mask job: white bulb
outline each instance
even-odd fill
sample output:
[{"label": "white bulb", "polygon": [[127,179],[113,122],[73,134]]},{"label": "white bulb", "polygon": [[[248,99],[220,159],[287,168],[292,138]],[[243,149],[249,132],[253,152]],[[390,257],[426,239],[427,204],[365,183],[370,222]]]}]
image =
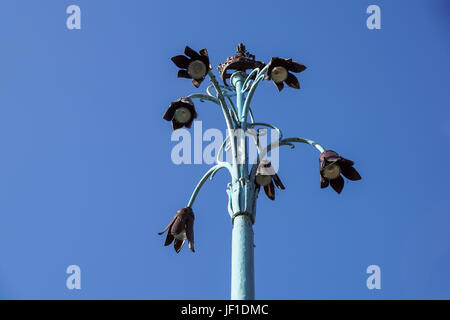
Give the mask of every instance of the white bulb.
[{"label": "white bulb", "polygon": [[270,184],[272,179],[272,176],[268,175],[257,175],[256,177],[256,181],[259,185],[264,186],[266,186]]},{"label": "white bulb", "polygon": [[175,112],[175,113],[174,117],[177,122],[182,123],[187,123],[191,118],[191,112],[185,107],[179,107]]},{"label": "white bulb", "polygon": [[188,66],[187,73],[194,79],[200,79],[204,77],[206,75],[207,71],[206,65],[201,61],[199,60],[193,60]]},{"label": "white bulb", "polygon": [[332,180],[338,178],[341,172],[341,170],[339,166],[335,164],[330,164],[324,168],[323,173],[324,177],[325,177]]},{"label": "white bulb", "polygon": [[274,68],[273,69],[271,72],[271,78],[272,78],[274,82],[279,83],[285,81],[287,78],[288,74],[287,70],[284,67],[278,66]]}]

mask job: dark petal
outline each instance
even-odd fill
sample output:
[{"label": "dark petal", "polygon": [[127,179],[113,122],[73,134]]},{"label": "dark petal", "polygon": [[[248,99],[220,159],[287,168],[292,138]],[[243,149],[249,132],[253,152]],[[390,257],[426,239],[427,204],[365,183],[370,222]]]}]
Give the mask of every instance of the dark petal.
[{"label": "dark petal", "polygon": [[203,57],[208,57],[208,53],[206,48],[204,48],[199,51],[200,55],[205,56]]},{"label": "dark petal", "polygon": [[321,187],[322,189],[328,187],[329,185],[329,180],[321,176],[320,177]]},{"label": "dark petal", "polygon": [[283,82],[275,83],[274,81],[275,86],[276,85],[279,92],[284,88],[284,86]]},{"label": "dark petal", "polygon": [[186,236],[189,242],[189,247],[192,252],[195,252],[194,245],[194,234],[193,223],[193,219],[189,219],[187,222],[186,227]]},{"label": "dark petal", "polygon": [[195,87],[198,88],[200,85],[202,81],[202,79],[200,80],[196,79],[195,78],[192,82]]},{"label": "dark petal", "polygon": [[178,73],[178,78],[186,78],[191,79],[191,77],[188,73],[187,70],[179,70]]},{"label": "dark petal", "polygon": [[274,200],[275,200],[275,188],[272,180],[269,185],[265,186],[264,187],[265,194],[266,194],[269,199]]},{"label": "dark petal", "polygon": [[291,87],[296,89],[300,89],[300,85],[297,78],[292,73],[288,72],[288,75],[285,81],[287,85]]},{"label": "dark petal", "polygon": [[186,46],[185,49],[184,53],[188,56],[194,60],[196,60],[200,58],[200,56],[197,52],[190,48],[191,47]]},{"label": "dark petal", "polygon": [[174,243],[174,247],[176,252],[179,253],[183,246],[185,241],[183,240],[175,239]]},{"label": "dark petal", "polygon": [[171,244],[174,239],[174,237],[170,232],[169,230],[169,234],[168,232],[164,245],[165,246],[167,246]]},{"label": "dark petal", "polygon": [[178,122],[174,119],[173,118],[172,123],[173,130],[176,130],[183,127],[183,124]]},{"label": "dark petal", "polygon": [[179,55],[171,58],[171,59],[177,67],[178,67],[182,69],[187,69],[190,62],[190,59],[187,57],[183,55]]},{"label": "dark petal", "polygon": [[339,194],[340,194],[344,186],[344,180],[341,175],[336,179],[330,180],[331,187]]},{"label": "dark petal", "polygon": [[176,109],[174,105],[172,103],[165,113],[163,117],[163,119],[168,120],[166,121],[171,121],[173,119]]},{"label": "dark petal", "polygon": [[272,176],[274,183],[275,181],[275,184],[279,189],[284,190],[285,188],[285,187],[281,181],[278,175],[276,173],[274,176],[273,174],[273,178]]},{"label": "dark petal", "polygon": [[172,234],[176,235],[184,231],[185,229],[185,219],[184,215],[178,215],[177,213],[177,216],[170,230]]},{"label": "dark petal", "polygon": [[344,176],[345,177],[350,180],[354,181],[361,180],[361,176],[360,175],[352,166],[348,166],[346,167],[341,167],[341,171]]},{"label": "dark petal", "polygon": [[[166,227],[163,231],[158,233],[160,235],[161,235],[165,232],[171,227],[174,222],[176,218],[176,216],[175,216]],[[170,234],[170,231],[169,232]]]},{"label": "dark petal", "polygon": [[289,67],[289,71],[291,71],[297,73],[304,71],[307,68],[304,65],[294,61],[293,60]]},{"label": "dark petal", "polygon": [[277,66],[281,66],[287,69],[289,69],[289,60],[287,59],[282,58],[278,57],[272,57],[270,63],[271,67],[273,68]]},{"label": "dark petal", "polygon": [[191,120],[190,120],[186,123],[183,125],[187,128],[191,128],[192,124],[194,120],[194,117],[192,117]]},{"label": "dark petal", "polygon": [[349,167],[354,165],[354,162],[352,161],[341,157],[340,162],[340,166],[343,167]]}]

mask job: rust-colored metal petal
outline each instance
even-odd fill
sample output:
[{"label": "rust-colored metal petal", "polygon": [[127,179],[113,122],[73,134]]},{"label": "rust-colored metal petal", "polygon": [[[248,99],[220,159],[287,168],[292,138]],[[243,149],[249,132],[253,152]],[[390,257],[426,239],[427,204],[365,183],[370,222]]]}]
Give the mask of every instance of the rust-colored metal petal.
[{"label": "rust-colored metal petal", "polygon": [[272,177],[275,184],[279,189],[284,190],[285,188],[285,187],[281,181],[281,180],[277,174],[273,175]]},{"label": "rust-colored metal petal", "polygon": [[199,87],[204,78],[202,79],[193,79],[192,81],[193,85],[197,88]]},{"label": "rust-colored metal petal", "polygon": [[280,83],[273,82],[276,86],[279,92],[284,88],[284,86],[283,82],[278,82]]},{"label": "rust-colored metal petal", "polygon": [[189,64],[191,60],[187,57],[183,55],[178,55],[171,58],[171,59],[177,67],[178,67],[182,69],[187,69]]},{"label": "rust-colored metal petal", "polygon": [[361,177],[357,170],[355,169],[351,166],[343,166],[345,167],[341,167],[341,171],[342,175],[348,179],[354,181],[361,180]]},{"label": "rust-colored metal petal", "polygon": [[184,230],[185,232],[185,218],[183,214],[178,212],[177,213],[176,218],[171,228],[171,232],[174,236],[175,235],[182,233]]},{"label": "rust-colored metal petal", "polygon": [[325,178],[321,175],[320,178],[321,186],[320,186],[323,190],[323,188],[327,188],[329,185],[329,180]]},{"label": "rust-colored metal petal", "polygon": [[193,227],[194,223],[194,219],[193,216],[189,218],[186,223],[186,236],[188,240],[189,244],[189,249],[193,252],[195,252],[194,245],[194,231]]},{"label": "rust-colored metal petal", "polygon": [[200,54],[198,54],[195,50],[191,49],[188,45],[187,47],[186,45],[184,53],[189,57],[194,60],[196,60],[200,58]]},{"label": "rust-colored metal petal", "polygon": [[296,76],[295,77],[292,73],[288,72],[288,75],[286,80],[285,81],[287,85],[291,87],[296,89],[300,89],[300,85]]},{"label": "rust-colored metal petal", "polygon": [[174,236],[169,232],[171,231],[169,231],[166,237],[166,239],[164,245],[165,246],[167,246],[171,244],[174,239]]},{"label": "rust-colored metal petal", "polygon": [[264,190],[267,197],[272,200],[275,200],[275,189],[273,181],[271,181],[271,183],[265,186],[264,185]]},{"label": "rust-colored metal petal", "polygon": [[306,66],[303,65],[303,64],[293,61],[292,60],[289,64],[289,71],[291,71],[297,73],[301,72],[305,70],[306,70]]},{"label": "rust-colored metal petal", "polygon": [[354,165],[354,162],[348,159],[344,158],[341,157],[339,164],[341,168],[346,167],[350,167]]},{"label": "rust-colored metal petal", "polygon": [[173,104],[172,102],[171,104],[163,116],[163,120],[164,119],[168,121],[171,121],[173,119],[175,112],[176,109],[174,105]]},{"label": "rust-colored metal petal", "polygon": [[339,194],[340,194],[344,186],[344,180],[341,175],[336,179],[330,180],[330,184],[333,189]]},{"label": "rust-colored metal petal", "polygon": [[200,55],[204,56],[202,57],[207,57],[209,59],[208,53],[206,48],[204,48],[199,51]]},{"label": "rust-colored metal petal", "polygon": [[179,79],[180,78],[186,78],[191,79],[191,77],[188,73],[187,70],[179,70],[177,75]]},{"label": "rust-colored metal petal", "polygon": [[173,118],[172,123],[173,130],[176,130],[183,127],[184,124],[178,122],[174,119]]},{"label": "rust-colored metal petal", "polygon": [[178,253],[181,251],[181,250],[184,244],[185,240],[183,240],[175,239],[174,244],[174,248],[177,254]]}]

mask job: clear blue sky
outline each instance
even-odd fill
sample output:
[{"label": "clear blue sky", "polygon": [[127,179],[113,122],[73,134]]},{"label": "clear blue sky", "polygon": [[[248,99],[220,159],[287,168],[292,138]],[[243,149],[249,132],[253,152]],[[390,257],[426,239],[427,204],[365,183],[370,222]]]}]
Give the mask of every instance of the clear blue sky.
[{"label": "clear blue sky", "polygon": [[[286,187],[273,202],[260,195],[255,228],[256,297],[260,299],[336,299],[450,298],[450,205],[449,188],[450,166],[449,55],[450,9],[447,1],[172,1],[2,0],[0,18],[0,298],[29,299],[228,299],[230,288],[231,225],[226,208],[228,175],[221,172],[203,188],[194,207],[196,254],[184,249],[178,254],[163,245],[164,238],[157,235],[180,207],[185,206],[192,190],[209,165],[174,165],[171,161],[171,125],[161,118],[171,100],[206,88],[205,82],[197,91],[187,79],[176,79],[176,68],[168,58],[181,53],[186,44],[195,49],[207,47],[214,67],[234,53],[240,41],[260,60],[268,62],[272,56],[291,57],[309,67],[300,77],[301,91],[287,88],[279,94],[273,84],[263,81],[255,95],[253,107],[257,120],[280,126],[286,135],[310,138],[354,161],[364,180],[347,183],[341,195],[319,188],[318,151],[305,145],[282,149],[280,175]],[[210,103],[196,104],[204,128],[224,128],[221,112]],[[67,265],[78,264],[82,271],[82,290],[68,290],[65,285]],[[73,3],[82,9],[82,30],[66,29],[66,8]],[[380,5],[382,30],[367,30],[365,10],[371,4]],[[381,290],[366,289],[366,267],[373,264],[381,266]]]}]

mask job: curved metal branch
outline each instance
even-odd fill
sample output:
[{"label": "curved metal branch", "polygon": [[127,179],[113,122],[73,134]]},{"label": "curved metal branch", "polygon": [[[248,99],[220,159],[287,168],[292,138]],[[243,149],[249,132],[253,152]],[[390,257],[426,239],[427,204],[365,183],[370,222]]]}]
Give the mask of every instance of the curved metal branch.
[{"label": "curved metal branch", "polygon": [[[220,148],[219,149],[219,150],[216,157],[216,162],[219,163],[223,163],[223,162],[219,160],[221,154],[225,146],[227,141],[229,140],[230,136],[227,136],[224,140]],[[227,151],[226,148],[225,151]]]},{"label": "curved metal branch", "polygon": [[283,135],[281,130],[277,127],[273,125],[266,123],[252,123],[247,125],[249,126],[247,127],[252,128],[256,126],[265,126],[273,129],[277,131],[279,136],[278,140],[282,140]]},{"label": "curved metal branch", "polygon": [[[228,135],[232,134],[232,130],[237,128],[237,124],[231,120],[230,113],[224,98],[224,95],[214,75],[210,70],[208,74],[213,85],[217,93],[218,98],[221,104],[224,115],[227,125],[228,130],[227,135]],[[236,161],[237,157],[237,151],[234,137],[230,139],[231,147],[232,151],[233,161]]]},{"label": "curved metal branch", "polygon": [[192,99],[198,99],[202,102],[204,102],[204,100],[212,101],[213,102],[220,106],[221,106],[220,102],[216,97],[208,95],[202,94],[191,94],[187,96]]},{"label": "curved metal branch", "polygon": [[[308,144],[316,148],[319,152],[323,153],[325,151],[323,147],[319,144],[316,142],[312,140],[300,138],[288,138],[284,139],[280,139],[280,140],[269,145],[260,155],[260,159],[264,159],[268,152],[272,151],[271,150],[283,145],[288,145],[292,147],[290,148],[295,148],[295,146],[292,142],[303,143]],[[250,179],[254,179],[256,174],[256,170],[258,165],[258,163],[253,165],[250,175]]]},{"label": "curved metal branch", "polygon": [[254,92],[256,89],[259,83],[264,77],[265,72],[268,70],[269,65],[266,65],[263,69],[258,72],[255,79],[251,85],[249,92],[245,100],[241,117],[241,121],[246,119],[250,103],[252,99]]},{"label": "curved metal branch", "polygon": [[[257,75],[260,71],[260,69],[258,68],[254,68],[246,78],[243,84],[242,89],[242,93],[247,92],[250,87],[250,81],[252,81],[251,77],[256,73]],[[256,80],[256,77],[255,78]]]},{"label": "curved metal branch", "polygon": [[250,107],[248,108],[249,112],[250,119],[252,123],[255,123],[254,116],[251,108]]},{"label": "curved metal branch", "polygon": [[210,168],[201,179],[195,188],[187,205],[187,207],[192,207],[193,204],[201,188],[208,178],[211,176],[211,180],[213,178],[216,172],[222,168],[227,168],[233,178],[233,176],[232,169],[230,164],[225,162],[222,162]]}]

